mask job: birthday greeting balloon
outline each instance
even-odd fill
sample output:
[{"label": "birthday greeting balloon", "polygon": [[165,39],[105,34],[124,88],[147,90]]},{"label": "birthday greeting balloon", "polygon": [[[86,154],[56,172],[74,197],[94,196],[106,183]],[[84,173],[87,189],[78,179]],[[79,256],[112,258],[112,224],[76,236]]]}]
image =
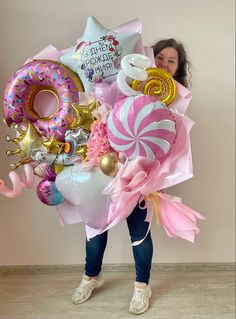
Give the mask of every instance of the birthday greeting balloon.
[{"label": "birthday greeting balloon", "polygon": [[128,159],[136,159],[137,156],[143,156],[151,159],[155,159],[159,160],[168,154],[176,138],[176,128],[175,119],[171,110],[159,101],[158,102],[156,97],[144,95],[140,95],[136,96],[128,97],[119,101],[110,113],[108,118],[107,129],[108,139],[112,147],[115,151],[124,153]]},{"label": "birthday greeting balloon", "polygon": [[86,27],[83,35],[75,48],[61,57],[61,62],[76,72],[81,79],[85,88],[85,92],[91,92],[95,83],[103,81],[107,82],[111,82],[115,80],[116,76],[120,69],[120,64],[122,57],[135,51],[136,44],[141,41],[141,35],[137,32],[115,32],[106,28],[94,17],[88,17]]}]

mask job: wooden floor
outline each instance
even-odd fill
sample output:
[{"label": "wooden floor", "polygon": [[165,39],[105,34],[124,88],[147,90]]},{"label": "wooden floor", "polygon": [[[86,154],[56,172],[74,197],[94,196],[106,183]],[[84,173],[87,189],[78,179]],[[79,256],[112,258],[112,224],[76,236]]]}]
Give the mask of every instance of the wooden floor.
[{"label": "wooden floor", "polygon": [[[112,271],[105,273],[106,279],[104,286],[97,290],[90,300],[83,304],[74,306],[71,302],[71,294],[80,281],[81,273],[69,272],[65,273],[13,274],[0,274],[0,319],[92,319],[133,318],[138,317],[128,313],[128,307],[133,291],[133,272],[123,272]],[[147,318],[168,319],[235,319],[235,272],[230,270],[222,271],[166,271],[162,270],[152,272],[151,285],[153,293],[150,308],[146,313],[140,316],[143,319]]]}]

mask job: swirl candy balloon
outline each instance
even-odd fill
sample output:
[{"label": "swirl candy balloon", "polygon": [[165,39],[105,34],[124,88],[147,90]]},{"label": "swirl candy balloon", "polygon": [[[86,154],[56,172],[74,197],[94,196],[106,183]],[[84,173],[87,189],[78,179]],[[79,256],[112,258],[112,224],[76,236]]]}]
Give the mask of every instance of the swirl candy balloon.
[{"label": "swirl candy balloon", "polygon": [[176,129],[175,120],[173,115],[169,108],[159,101],[154,96],[140,95],[130,97],[120,100],[109,114],[107,129],[108,138],[111,145],[115,151],[124,153],[128,159],[134,159],[138,156],[143,156],[151,159],[155,159],[159,160],[168,154],[176,138]]},{"label": "swirl candy balloon", "polygon": [[176,96],[176,84],[174,80],[169,73],[160,68],[148,68],[146,70],[148,74],[148,80],[143,82],[138,80],[133,80],[130,85],[132,89],[137,90],[141,90],[142,93],[146,95],[154,95],[159,97],[161,101],[167,105],[168,106],[169,105],[175,100]]}]

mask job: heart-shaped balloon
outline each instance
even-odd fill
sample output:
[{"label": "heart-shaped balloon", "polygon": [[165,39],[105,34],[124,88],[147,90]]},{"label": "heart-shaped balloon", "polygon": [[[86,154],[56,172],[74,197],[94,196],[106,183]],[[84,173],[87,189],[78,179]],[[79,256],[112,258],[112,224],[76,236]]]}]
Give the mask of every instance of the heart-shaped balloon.
[{"label": "heart-shaped balloon", "polygon": [[102,82],[100,83],[96,83],[94,86],[93,92],[94,98],[100,102],[100,104],[107,104],[111,106],[114,106],[115,103],[122,98],[126,97],[119,89],[117,85],[116,81],[115,81],[111,83]]},{"label": "heart-shaped balloon", "polygon": [[89,226],[96,229],[104,229],[107,224],[107,219],[110,201],[108,195],[102,194],[104,189],[112,179],[112,177],[104,175],[98,167],[90,168],[82,164],[66,167],[56,176],[56,186],[66,200],[75,206],[77,211],[80,215],[82,220]]}]

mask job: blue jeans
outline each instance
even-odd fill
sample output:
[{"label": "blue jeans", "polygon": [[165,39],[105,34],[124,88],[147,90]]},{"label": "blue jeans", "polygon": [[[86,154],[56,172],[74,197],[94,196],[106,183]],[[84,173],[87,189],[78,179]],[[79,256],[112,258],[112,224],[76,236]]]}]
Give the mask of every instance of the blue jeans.
[{"label": "blue jeans", "polygon": [[[108,231],[107,231],[89,240],[90,241],[86,240],[86,253],[85,274],[92,277],[96,276],[100,273],[102,266],[102,262],[107,242],[108,235]],[[145,283],[149,283],[153,252],[153,247],[151,235],[149,230],[148,234],[142,243],[136,246],[132,246],[133,254],[135,263],[136,275],[136,281]],[[148,228],[148,224],[145,220],[146,216],[146,211],[142,209],[137,205],[131,214],[127,217],[127,223],[132,243],[140,240],[144,238],[147,232]]]}]

